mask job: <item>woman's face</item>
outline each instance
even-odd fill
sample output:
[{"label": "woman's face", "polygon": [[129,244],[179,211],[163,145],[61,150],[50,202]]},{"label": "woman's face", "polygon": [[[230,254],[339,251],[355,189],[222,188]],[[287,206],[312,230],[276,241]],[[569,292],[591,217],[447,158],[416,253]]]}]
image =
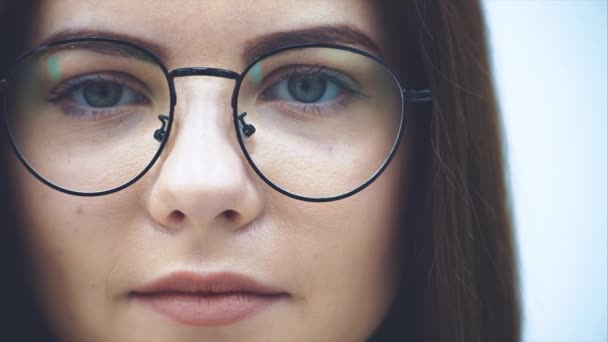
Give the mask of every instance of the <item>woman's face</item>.
[{"label": "woman's face", "polygon": [[[280,194],[261,181],[244,159],[232,127],[230,97],[235,81],[208,77],[176,78],[177,101],[174,125],[169,142],[157,164],[139,181],[121,192],[99,197],[81,197],[64,194],[49,188],[30,175],[14,157],[12,164],[19,191],[20,211],[26,223],[24,232],[31,261],[32,283],[44,311],[64,341],[363,341],[379,326],[395,296],[398,283],[397,229],[402,153],[398,154],[386,171],[372,185],[356,195],[335,202],[321,203],[302,202]],[[247,65],[242,56],[245,48],[274,34],[314,29],[321,26],[348,27],[370,38],[381,51],[370,51],[387,57],[388,45],[382,36],[382,19],[370,0],[318,1],[113,1],[56,0],[43,2],[35,23],[34,45],[59,32],[127,36],[146,42],[166,52],[168,69],[196,66],[218,67],[239,72]],[[351,42],[354,47],[369,51],[368,47]]]}]

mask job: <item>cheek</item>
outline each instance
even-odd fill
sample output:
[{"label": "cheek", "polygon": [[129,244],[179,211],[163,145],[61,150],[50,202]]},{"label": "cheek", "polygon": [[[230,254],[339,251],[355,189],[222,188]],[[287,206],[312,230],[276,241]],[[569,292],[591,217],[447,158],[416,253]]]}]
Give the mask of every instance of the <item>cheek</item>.
[{"label": "cheek", "polygon": [[[107,280],[119,258],[122,248],[121,229],[134,211],[122,204],[130,202],[96,198],[85,198],[66,195],[49,188],[27,173],[21,166],[13,171],[14,178],[20,191],[16,199],[22,220],[22,230],[26,253],[30,266],[28,270],[29,276],[35,295],[47,317],[52,320],[52,325],[60,328],[69,327],[70,334],[75,331],[73,322],[82,321],[83,315],[89,316],[87,321],[103,321],[110,313],[108,306],[106,285]],[[83,325],[77,328],[87,329]]]},{"label": "cheek", "polygon": [[[399,231],[400,192],[398,167],[399,161],[395,160],[395,167],[391,167],[373,184],[358,194],[341,201],[319,204],[298,204],[298,210],[276,209],[290,214],[283,216],[284,224],[290,235],[285,237],[288,245],[287,261],[284,267],[299,270],[295,275],[301,284],[305,284],[304,296],[308,302],[304,316],[323,320],[340,336],[351,336],[353,340],[357,340],[374,330],[380,324],[396,294],[400,276],[400,249],[401,235]],[[354,328],[352,322],[360,322]]]}]

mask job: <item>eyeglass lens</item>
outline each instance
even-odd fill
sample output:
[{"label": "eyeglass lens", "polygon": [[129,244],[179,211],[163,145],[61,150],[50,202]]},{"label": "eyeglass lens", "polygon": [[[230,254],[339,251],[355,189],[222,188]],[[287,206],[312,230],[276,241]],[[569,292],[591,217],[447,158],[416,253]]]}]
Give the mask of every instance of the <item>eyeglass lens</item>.
[{"label": "eyeglass lens", "polygon": [[390,72],[381,64],[363,55],[345,50],[309,47],[301,49],[288,50],[264,59],[253,66],[245,76],[238,95],[237,113],[246,113],[246,123],[254,126],[256,131],[252,136],[243,138],[245,149],[261,173],[281,188],[304,197],[321,198],[340,195],[360,186],[379,170],[390,153],[398,136],[401,118],[401,95],[399,86]]}]

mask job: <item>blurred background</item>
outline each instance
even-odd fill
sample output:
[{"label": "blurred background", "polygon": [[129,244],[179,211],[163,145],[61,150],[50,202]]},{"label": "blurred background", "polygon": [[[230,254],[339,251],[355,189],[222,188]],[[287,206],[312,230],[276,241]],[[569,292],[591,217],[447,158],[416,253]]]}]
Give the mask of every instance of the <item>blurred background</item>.
[{"label": "blurred background", "polygon": [[523,342],[607,342],[607,258],[607,176],[607,93],[607,30],[607,0],[482,0],[486,18],[492,64],[502,116],[507,153],[508,171],[519,255],[523,309]]}]

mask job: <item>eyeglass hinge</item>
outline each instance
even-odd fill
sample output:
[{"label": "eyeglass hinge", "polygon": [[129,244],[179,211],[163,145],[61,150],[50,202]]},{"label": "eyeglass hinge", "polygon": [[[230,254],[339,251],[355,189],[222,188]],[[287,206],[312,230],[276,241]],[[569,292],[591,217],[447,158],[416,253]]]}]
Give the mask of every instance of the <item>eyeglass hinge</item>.
[{"label": "eyeglass hinge", "polygon": [[404,90],[403,93],[406,101],[409,102],[424,102],[429,101],[432,99],[431,90],[427,89],[423,89],[425,90],[418,90],[420,91],[412,90]]}]

